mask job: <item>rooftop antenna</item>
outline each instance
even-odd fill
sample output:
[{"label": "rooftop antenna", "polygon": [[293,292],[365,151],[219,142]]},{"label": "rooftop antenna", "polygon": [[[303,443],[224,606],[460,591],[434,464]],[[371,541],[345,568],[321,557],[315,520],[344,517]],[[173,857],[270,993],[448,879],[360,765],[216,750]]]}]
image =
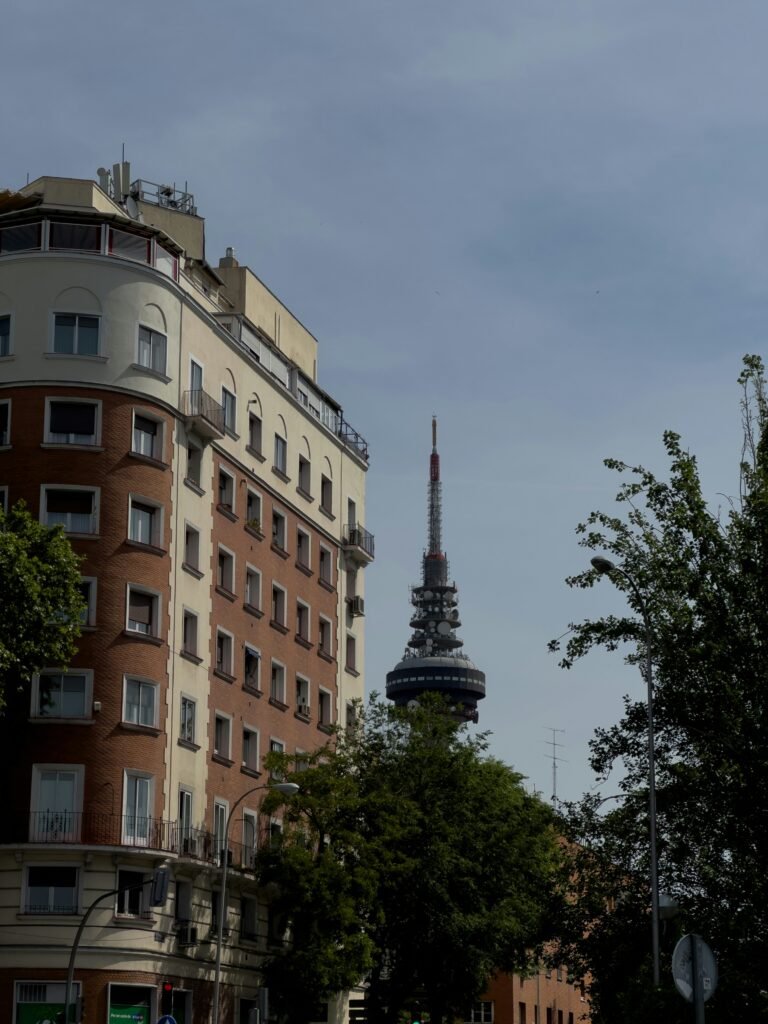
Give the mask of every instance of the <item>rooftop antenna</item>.
[{"label": "rooftop antenna", "polygon": [[545,756],[551,757],[552,763],[552,804],[555,809],[558,804],[557,791],[557,769],[558,763],[567,763],[565,759],[558,757],[557,750],[563,747],[563,744],[557,742],[556,735],[558,733],[564,734],[565,730],[552,727],[544,727],[552,733],[552,739],[545,741],[552,749],[552,753]]}]

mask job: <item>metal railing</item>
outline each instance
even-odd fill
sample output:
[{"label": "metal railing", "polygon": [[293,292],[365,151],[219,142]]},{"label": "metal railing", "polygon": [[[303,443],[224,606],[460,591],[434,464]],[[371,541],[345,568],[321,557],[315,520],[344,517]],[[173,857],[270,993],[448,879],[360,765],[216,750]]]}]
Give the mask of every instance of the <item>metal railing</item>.
[{"label": "metal railing", "polygon": [[344,528],[344,545],[357,547],[363,550],[370,558],[374,558],[374,536],[366,530],[360,526],[355,524],[346,524]]},{"label": "metal railing", "polygon": [[223,434],[224,430],[224,408],[210,395],[202,389],[184,391],[182,402],[182,412],[184,416],[201,418],[211,425],[219,432]]}]

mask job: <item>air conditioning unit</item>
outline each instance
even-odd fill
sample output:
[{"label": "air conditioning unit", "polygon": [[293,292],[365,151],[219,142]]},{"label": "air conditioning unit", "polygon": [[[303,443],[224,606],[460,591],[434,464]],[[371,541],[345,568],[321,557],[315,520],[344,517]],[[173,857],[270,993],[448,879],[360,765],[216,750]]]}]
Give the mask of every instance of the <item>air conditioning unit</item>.
[{"label": "air conditioning unit", "polygon": [[298,706],[298,713],[303,716],[308,717],[310,716],[310,710],[309,705],[301,702]]},{"label": "air conditioning unit", "polygon": [[355,617],[359,617],[364,616],[364,599],[359,596],[355,596],[348,599],[351,614]]},{"label": "air conditioning unit", "polygon": [[183,853],[194,857],[198,856],[198,841],[196,837],[184,837],[182,846]]},{"label": "air conditioning unit", "polygon": [[192,946],[198,944],[198,929],[195,927],[188,924],[185,924],[180,927],[178,934],[178,940],[179,946],[184,947]]}]

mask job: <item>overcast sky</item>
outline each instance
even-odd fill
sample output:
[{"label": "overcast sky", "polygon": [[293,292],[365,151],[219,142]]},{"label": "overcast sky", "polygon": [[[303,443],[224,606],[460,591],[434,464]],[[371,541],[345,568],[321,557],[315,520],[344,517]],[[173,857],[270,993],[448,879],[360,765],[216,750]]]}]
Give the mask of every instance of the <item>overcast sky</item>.
[{"label": "overcast sky", "polygon": [[592,657],[567,673],[545,647],[575,619],[624,607],[607,580],[588,593],[569,591],[562,579],[587,563],[573,529],[594,507],[610,510],[618,482],[601,464],[607,455],[665,470],[661,432],[673,427],[698,456],[709,495],[736,492],[739,449],[738,376],[742,354],[764,348],[768,87],[768,7],[763,0],[471,0],[235,0],[121,4],[50,0],[6,0],[3,10],[1,187],[18,187],[41,174],[86,177],[120,159],[123,142],[135,177],[188,185],[206,222],[208,258],[215,265],[227,246],[264,279],[320,339],[319,382],[336,397],[371,448],[366,525],[376,535],[376,563],[365,572],[368,688],[382,688],[409,635],[408,585],[416,582],[425,538],[430,416],[438,415],[444,486],[444,541],[460,594],[465,650],[487,674],[487,698],[480,706],[480,726],[493,730],[492,749],[549,796],[552,790],[551,733],[562,745],[557,795],[570,800],[595,783],[586,761],[592,729],[618,719],[623,693],[643,694],[642,678],[617,655]]}]

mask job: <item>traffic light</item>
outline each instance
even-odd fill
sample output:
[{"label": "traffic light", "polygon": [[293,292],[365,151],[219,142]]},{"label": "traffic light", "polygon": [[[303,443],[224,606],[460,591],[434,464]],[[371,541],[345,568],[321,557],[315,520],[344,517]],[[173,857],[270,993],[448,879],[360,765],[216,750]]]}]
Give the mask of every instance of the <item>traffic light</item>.
[{"label": "traffic light", "polygon": [[161,986],[161,992],[160,1007],[162,1015],[172,1015],[173,1011],[173,1002],[174,990],[173,983],[168,980],[164,980]]}]

